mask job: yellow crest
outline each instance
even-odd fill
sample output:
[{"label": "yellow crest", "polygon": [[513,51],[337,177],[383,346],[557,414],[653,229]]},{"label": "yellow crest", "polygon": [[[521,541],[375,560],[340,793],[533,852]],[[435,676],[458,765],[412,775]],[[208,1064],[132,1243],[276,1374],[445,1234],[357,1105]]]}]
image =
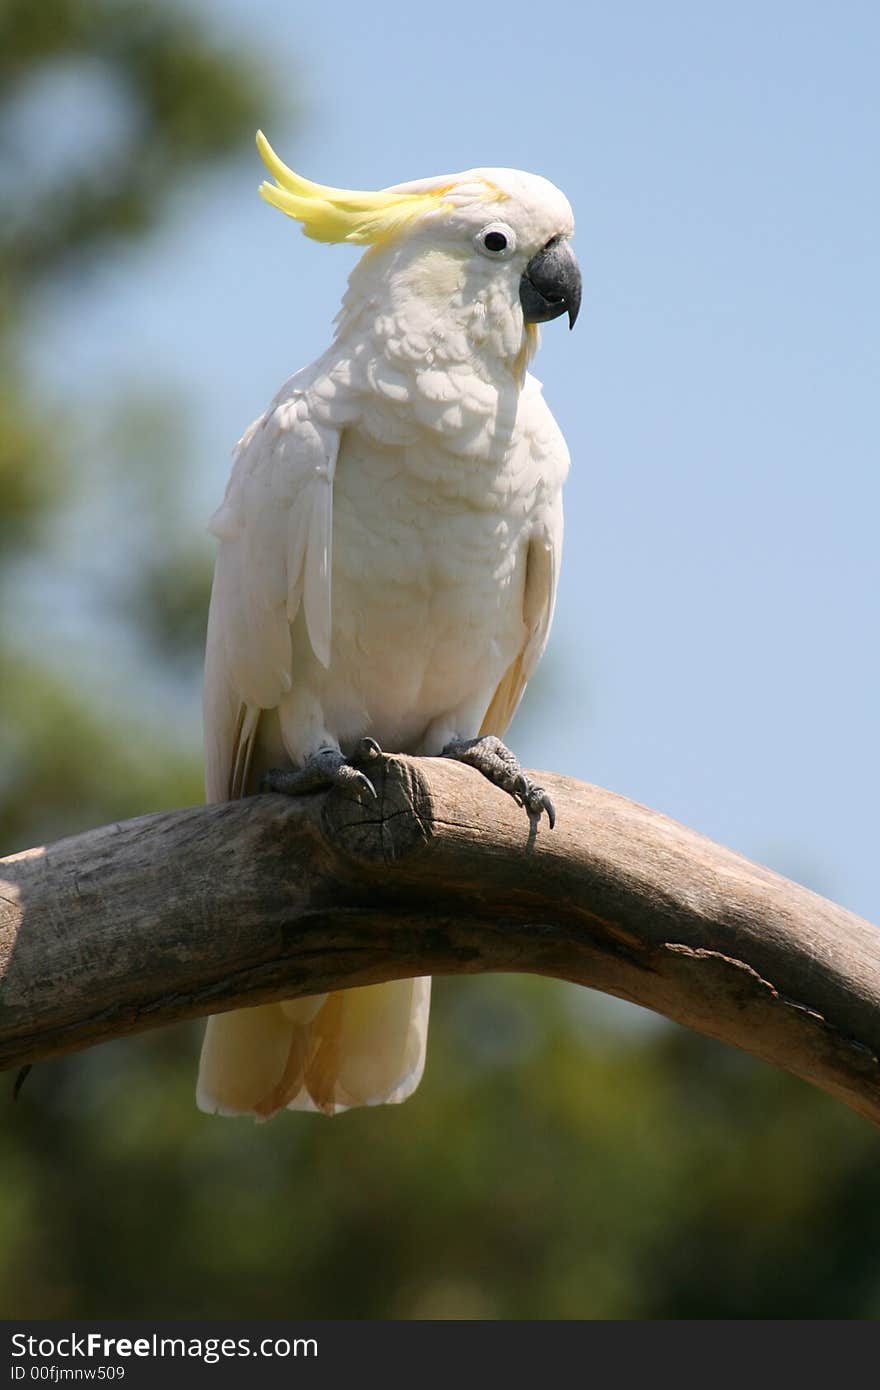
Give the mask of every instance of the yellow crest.
[{"label": "yellow crest", "polygon": [[373,244],[424,213],[453,205],[443,200],[453,185],[447,184],[424,191],[401,192],[385,191],[368,192],[347,190],[321,185],[296,174],[281,161],[261,131],[256,136],[258,150],[275,183],[264,181],[258,189],[264,200],[301,223],[305,234],[315,240],[327,243],[345,242],[360,244]]}]

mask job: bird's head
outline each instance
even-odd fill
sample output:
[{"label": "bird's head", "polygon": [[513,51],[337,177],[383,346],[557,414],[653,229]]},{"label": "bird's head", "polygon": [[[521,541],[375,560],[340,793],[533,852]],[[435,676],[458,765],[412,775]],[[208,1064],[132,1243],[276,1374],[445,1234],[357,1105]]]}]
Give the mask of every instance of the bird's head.
[{"label": "bird's head", "polygon": [[566,314],[573,328],[581,300],[581,275],[570,242],[575,222],[565,195],[544,178],[512,169],[484,168],[402,184],[375,192],[357,192],[316,184],[287,169],[260,132],[257,145],[275,183],[264,182],[259,190],[266,201],[300,222],[305,234],[319,241],[361,244],[370,247],[351,282],[362,291],[382,281],[392,313],[404,313],[435,341],[440,333],[465,334],[472,345],[510,362],[530,357],[537,340],[536,325]]}]

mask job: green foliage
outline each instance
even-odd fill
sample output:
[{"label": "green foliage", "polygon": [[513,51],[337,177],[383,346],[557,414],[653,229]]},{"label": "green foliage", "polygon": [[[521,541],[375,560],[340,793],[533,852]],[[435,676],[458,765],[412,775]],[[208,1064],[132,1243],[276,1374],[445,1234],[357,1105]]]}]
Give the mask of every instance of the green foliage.
[{"label": "green foliage", "polygon": [[403,1106],[353,1112],[335,1119],[282,1115],[267,1125],[202,1117],[193,1108],[195,1030],[183,1026],[35,1068],[0,1139],[5,1170],[15,1177],[0,1196],[0,1227],[10,1270],[0,1298],[9,1315],[520,1318],[876,1317],[880,1311],[880,1146],[870,1126],[803,1084],[670,1025],[628,1035],[601,1023],[601,1001],[586,992],[544,981],[507,977],[438,981],[427,1074],[417,1094]]},{"label": "green foliage", "polygon": [[0,774],[0,840],[6,852],[49,841],[110,821],[201,801],[201,759],[196,748],[181,748],[142,722],[110,715],[103,707],[93,705],[61,675],[19,657],[0,689],[0,728],[4,729],[2,770]]},{"label": "green foliage", "polygon": [[36,410],[26,404],[19,393],[13,391],[8,377],[6,383],[0,386],[0,556],[10,557],[13,552],[35,541],[47,516],[63,497],[63,487],[57,450],[50,432],[38,419]]},{"label": "green foliage", "polygon": [[[0,131],[0,181],[16,190],[13,214],[0,223],[0,559],[11,594],[16,592],[12,563],[27,558],[33,571],[50,568],[69,505],[88,503],[90,486],[99,488],[105,512],[123,514],[134,492],[142,547],[126,555],[127,571],[114,591],[115,616],[142,633],[142,643],[193,667],[203,641],[211,556],[204,539],[180,521],[180,484],[168,461],[180,468],[186,444],[179,429],[170,447],[167,410],[160,399],[122,401],[106,430],[114,467],[93,479],[72,449],[78,437],[73,422],[78,402],[38,400],[18,354],[19,332],[35,290],[75,262],[97,257],[115,237],[145,235],[161,218],[167,195],[208,163],[246,146],[274,101],[263,74],[248,54],[225,51],[211,40],[202,22],[179,5],[141,4],[128,0],[9,0],[0,10]],[[114,818],[199,800],[199,754],[101,700],[99,678],[84,686],[44,658],[38,636],[25,648],[0,632],[0,753],[0,842],[6,851]],[[138,116],[123,126],[125,141],[101,167],[56,168],[48,181],[22,177],[35,151],[14,144],[7,133],[12,111],[34,82],[60,62],[100,66]]]},{"label": "green foliage", "polygon": [[[225,52],[209,41],[203,23],[179,6],[133,0],[8,0],[0,13],[0,82],[7,87],[7,103],[39,69],[59,59],[82,58],[107,70],[125,93],[137,119],[131,121],[125,146],[89,176],[56,180],[51,188],[31,193],[26,180],[18,180],[18,217],[0,226],[0,254],[11,282],[21,286],[34,276],[56,271],[60,263],[79,253],[93,254],[110,238],[140,236],[160,217],[166,195],[195,169],[230,152],[265,119],[268,102],[260,69],[246,54]],[[17,169],[27,169],[31,150],[19,149],[6,154]]]}]

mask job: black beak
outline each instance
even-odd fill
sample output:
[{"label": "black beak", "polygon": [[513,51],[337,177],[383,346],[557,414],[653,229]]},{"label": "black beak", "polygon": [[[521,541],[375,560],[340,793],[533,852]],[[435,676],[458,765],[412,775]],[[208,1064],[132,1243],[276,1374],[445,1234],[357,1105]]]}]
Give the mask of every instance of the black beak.
[{"label": "black beak", "polygon": [[581,301],[582,283],[579,266],[568,241],[558,236],[546,244],[529,262],[520,280],[519,295],[525,323],[540,323],[552,320],[567,312],[571,329],[574,327]]}]

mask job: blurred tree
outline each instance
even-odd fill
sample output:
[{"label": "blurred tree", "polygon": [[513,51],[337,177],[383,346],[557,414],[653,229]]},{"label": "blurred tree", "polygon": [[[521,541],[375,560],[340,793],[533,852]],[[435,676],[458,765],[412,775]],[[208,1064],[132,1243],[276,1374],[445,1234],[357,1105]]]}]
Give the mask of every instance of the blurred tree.
[{"label": "blurred tree", "polygon": [[[200,18],[181,7],[121,0],[6,0],[0,11],[0,265],[0,579],[11,585],[14,562],[50,557],[60,522],[88,484],[78,460],[66,456],[75,401],[46,403],[30,380],[20,356],[20,328],[34,295],[49,281],[86,266],[114,242],[144,238],[161,220],[168,196],[186,179],[249,142],[274,97],[254,56],[217,47]],[[199,799],[200,775],[195,749],[184,750],[150,729],[127,727],[37,653],[0,632],[0,664],[8,674],[0,689],[0,841],[7,850],[114,816]],[[203,636],[211,558],[203,540],[174,524],[178,489],[161,462],[170,456],[155,400],[137,421],[123,403],[113,442],[116,493],[132,478],[162,475],[167,490],[138,499],[144,548],[127,558],[123,591],[147,646],[151,641],[176,657],[197,652]],[[114,486],[107,471],[98,481],[105,492]]]},{"label": "blurred tree", "polygon": [[167,1031],[98,1050],[104,1065],[100,1079],[67,1061],[36,1070],[0,1140],[0,1234],[8,1272],[0,1303],[7,1316],[230,1316],[368,1318],[873,1318],[880,1315],[880,1184],[877,1135],[857,1116],[782,1074],[679,1029],[621,1031],[603,1024],[595,996],[543,981],[509,978],[439,981],[427,1074],[417,1094],[402,1107],[351,1112],[330,1122],[316,1116],[282,1117],[267,1125],[206,1119],[192,1105],[192,1057],[181,1064],[178,1034]]},{"label": "blurred tree", "polygon": [[93,164],[86,153],[44,179],[39,146],[5,144],[0,181],[17,192],[9,218],[0,229],[0,255],[10,282],[9,298],[14,300],[27,293],[36,276],[56,273],[71,257],[96,255],[111,237],[141,237],[161,218],[165,196],[204,162],[224,156],[251,137],[268,104],[263,70],[243,52],[224,52],[211,43],[204,21],[178,5],[117,0],[8,0],[0,12],[0,80],[3,84],[3,118],[8,124],[16,102],[26,101],[28,84],[45,77],[47,67],[64,70],[74,60],[87,80],[98,69],[119,100],[115,131],[122,137]]},{"label": "blurred tree", "polygon": [[[607,1001],[551,982],[510,978],[438,981],[426,1079],[407,1105],[323,1118],[284,1116],[267,1126],[205,1118],[193,1106],[197,1028],[165,1030],[37,1067],[0,1128],[0,1313],[7,1317],[188,1316],[499,1318],[880,1317],[880,1143],[867,1123],[801,1083],[677,1028],[620,1024]],[[100,0],[6,0],[0,13],[0,195],[7,207],[0,233],[0,578],[39,572],[56,551],[60,527],[88,478],[82,460],[66,455],[68,402],[41,400],[20,356],[18,330],[39,287],[125,238],[134,245],[158,225],[169,194],[206,162],[236,149],[267,116],[266,75],[243,52],[224,53],[185,7]],[[135,713],[124,722],[69,670],[9,632],[0,635],[0,838],[4,851],[200,795],[198,758]],[[165,664],[194,672],[207,606],[207,564],[178,513],[175,476],[166,463],[185,449],[177,404],[164,412],[145,399],[123,402],[104,432],[112,465],[99,478],[140,521],[103,611],[133,646],[161,648]],[[101,112],[87,149],[80,112],[68,141],[26,139],[60,91],[82,93],[84,81]]]}]

